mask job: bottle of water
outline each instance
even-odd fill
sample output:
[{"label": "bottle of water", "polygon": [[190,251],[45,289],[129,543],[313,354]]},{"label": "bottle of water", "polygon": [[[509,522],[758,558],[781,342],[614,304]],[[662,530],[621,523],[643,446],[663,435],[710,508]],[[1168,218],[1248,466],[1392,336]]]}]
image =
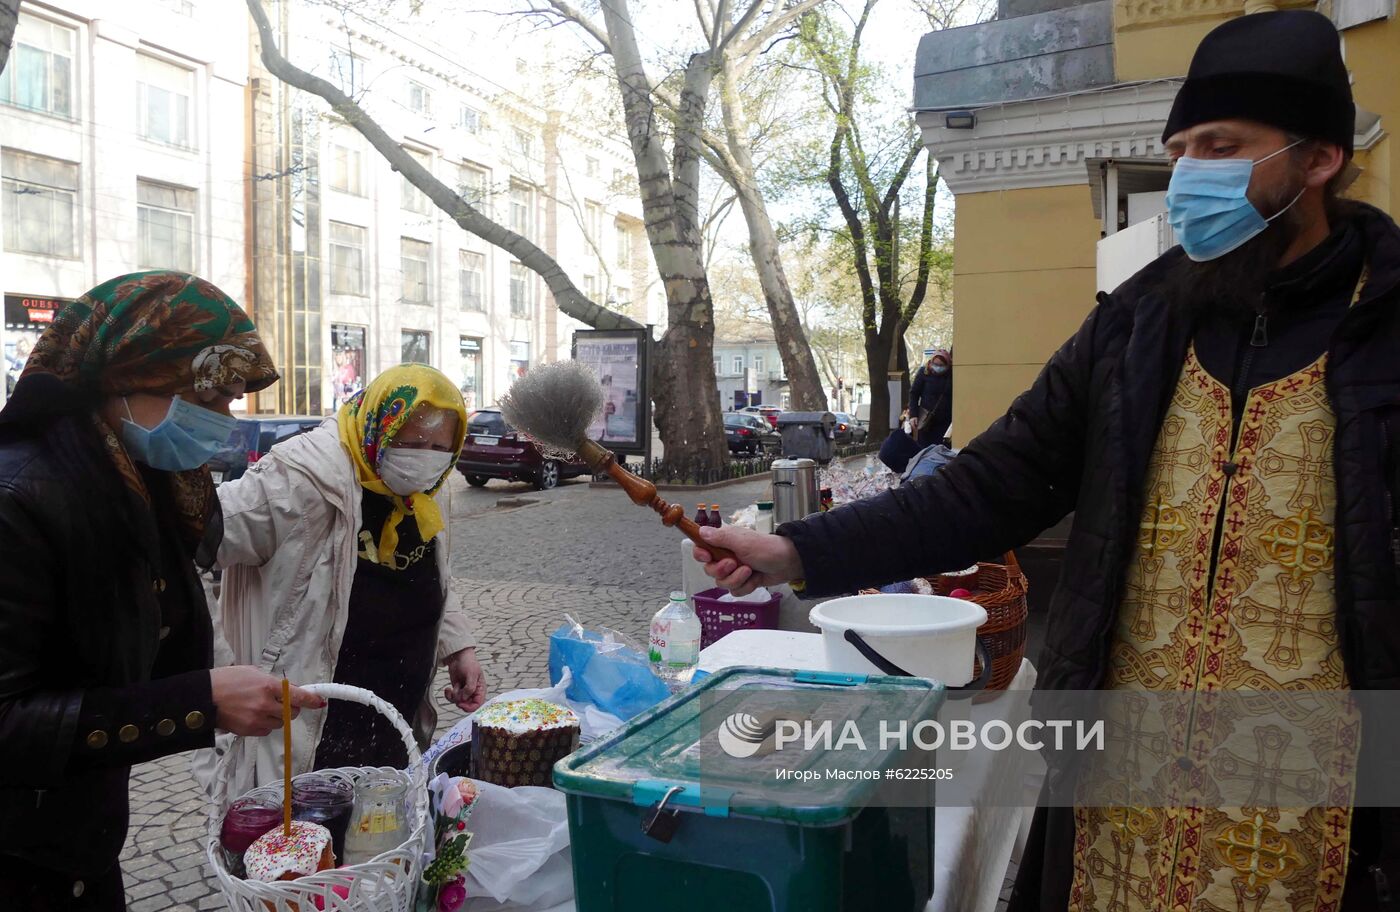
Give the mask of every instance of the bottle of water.
[{"label": "bottle of water", "polygon": [[672,591],[667,605],[658,611],[651,621],[649,639],[649,657],[654,671],[673,693],[683,689],[690,681],[699,662],[701,624],[684,592]]}]

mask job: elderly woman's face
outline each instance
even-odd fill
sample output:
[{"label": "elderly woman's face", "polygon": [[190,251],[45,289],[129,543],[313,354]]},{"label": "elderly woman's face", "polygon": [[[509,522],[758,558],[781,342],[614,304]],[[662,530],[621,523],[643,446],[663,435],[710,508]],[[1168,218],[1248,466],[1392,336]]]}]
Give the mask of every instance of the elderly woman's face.
[{"label": "elderly woman's face", "polygon": [[[141,393],[134,393],[125,397],[125,407],[130,409],[130,419],[137,424],[147,428],[155,428],[167,415],[171,406],[171,397]],[[181,393],[179,398],[225,416],[231,416],[231,405],[233,401],[243,398],[246,388],[246,382],[236,381],[224,387]],[[121,417],[127,416],[124,408],[119,413]],[[119,398],[116,406],[122,405]]]},{"label": "elderly woman's face", "polygon": [[459,420],[457,414],[451,411],[424,405],[413,412],[391,445],[397,447],[452,452],[456,448]]}]

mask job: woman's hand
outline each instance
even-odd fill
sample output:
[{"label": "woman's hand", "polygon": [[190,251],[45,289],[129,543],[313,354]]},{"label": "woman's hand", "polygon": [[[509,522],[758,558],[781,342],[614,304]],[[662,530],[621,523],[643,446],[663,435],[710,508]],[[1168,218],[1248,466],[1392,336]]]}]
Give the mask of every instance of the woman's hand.
[{"label": "woman's hand", "polygon": [[736,595],[746,595],[760,586],[779,585],[801,577],[803,572],[800,558],[794,545],[786,537],[729,526],[720,528],[702,527],[699,534],[706,541],[731,550],[738,560],[727,558],[713,562],[710,555],[702,546],[695,546],[694,557],[705,564],[704,571],[716,580],[720,586],[730,590]]},{"label": "woman's hand", "polygon": [[[282,727],[282,707],[281,678],[268,674],[253,666],[229,666],[210,670],[212,698],[217,708],[216,727],[238,735],[253,736],[265,736]],[[321,709],[327,705],[325,699],[302,688],[293,686],[290,690],[293,719],[302,708]]]},{"label": "woman's hand", "polygon": [[467,647],[449,656],[446,664],[452,684],[444,690],[444,698],[466,712],[473,712],[485,703],[487,689],[486,678],[476,657],[475,647]]}]

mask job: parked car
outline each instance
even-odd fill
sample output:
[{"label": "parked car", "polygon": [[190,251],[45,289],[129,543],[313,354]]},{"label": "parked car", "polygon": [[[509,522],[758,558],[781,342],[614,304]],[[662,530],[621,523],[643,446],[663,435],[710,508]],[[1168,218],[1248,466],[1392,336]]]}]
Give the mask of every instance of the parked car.
[{"label": "parked car", "polygon": [[483,409],[472,413],[468,420],[468,433],[457,467],[472,487],[484,487],[490,478],[531,482],[537,489],[545,490],[555,487],[561,480],[589,473],[588,465],[579,460],[559,460],[545,456],[534,443],[511,428],[497,409]]},{"label": "parked car", "polygon": [[868,428],[864,426],[851,414],[842,412],[834,412],[833,414],[836,419],[834,434],[835,442],[840,445],[863,444],[868,437]]},{"label": "parked car", "polygon": [[770,427],[764,419],[758,416],[741,412],[731,412],[724,415],[724,426],[726,439],[730,453],[758,454],[763,453],[775,453],[781,451],[781,436]]},{"label": "parked car", "polygon": [[782,410],[775,406],[763,406],[749,406],[739,410],[739,414],[747,414],[757,416],[767,421],[771,428],[777,429],[777,419]]},{"label": "parked car", "polygon": [[324,416],[259,416],[238,418],[238,424],[224,447],[207,462],[216,483],[239,478],[277,443],[316,427],[325,420]]}]

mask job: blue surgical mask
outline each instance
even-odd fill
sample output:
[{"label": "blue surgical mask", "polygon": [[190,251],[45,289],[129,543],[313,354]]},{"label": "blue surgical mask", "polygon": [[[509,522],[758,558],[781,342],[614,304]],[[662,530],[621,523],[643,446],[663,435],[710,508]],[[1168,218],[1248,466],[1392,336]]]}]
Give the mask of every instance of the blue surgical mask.
[{"label": "blue surgical mask", "polygon": [[1287,206],[1266,219],[1248,199],[1247,192],[1254,167],[1298,145],[1300,140],[1259,160],[1237,159],[1205,160],[1186,157],[1178,159],[1172,173],[1166,198],[1169,222],[1189,258],[1197,262],[1214,260],[1240,247],[1264,231],[1268,224],[1282,215],[1302,196],[1302,190]]},{"label": "blue surgical mask", "polygon": [[134,422],[129,406],[124,397],[128,418],[122,421],[122,442],[129,455],[152,468],[163,471],[188,471],[204,465],[214,454],[225,446],[237,424],[237,420],[191,403],[177,396],[172,401],[166,416],[156,427],[148,429]]}]

